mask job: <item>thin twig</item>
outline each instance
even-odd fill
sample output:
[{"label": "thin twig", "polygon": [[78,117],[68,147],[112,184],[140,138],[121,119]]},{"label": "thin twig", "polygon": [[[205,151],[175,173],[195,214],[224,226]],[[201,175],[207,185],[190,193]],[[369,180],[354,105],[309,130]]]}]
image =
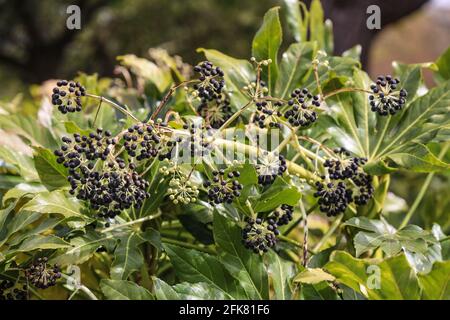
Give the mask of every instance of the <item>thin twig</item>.
[{"label": "thin twig", "polygon": [[303,249],[302,247],[303,253],[303,264],[302,262],[303,267],[306,267],[307,266],[308,258],[308,234],[309,232],[307,220],[307,214],[306,212],[302,201],[300,201],[300,208],[302,215],[304,223],[304,230]]},{"label": "thin twig", "polygon": [[231,123],[237,119],[248,106],[250,106],[253,101],[254,100],[250,100],[240,109],[235,113],[219,128],[218,133],[219,133],[226,129]]},{"label": "thin twig", "polygon": [[319,76],[318,71],[318,63],[314,63],[313,66],[313,70],[316,83],[316,84],[320,98],[323,100],[325,99],[323,95],[322,88],[321,88]]},{"label": "thin twig", "polygon": [[172,86],[160,102],[159,104],[153,113],[150,119],[153,121],[162,109],[167,103],[178,88],[187,84],[195,82],[198,82],[198,80],[187,80],[189,81],[184,81],[179,83],[179,84]]},{"label": "thin twig", "polygon": [[93,124],[94,129],[95,127],[95,126],[99,112],[102,105],[103,99],[103,97],[101,97],[100,100],[99,105],[98,105],[96,113],[94,119]]},{"label": "thin twig", "polygon": [[187,242],[179,241],[174,239],[163,237],[162,240],[162,242],[173,244],[183,247],[200,251],[211,254],[215,254],[215,251],[212,250],[208,248],[197,245]]},{"label": "thin twig", "polygon": [[345,92],[361,92],[371,94],[372,92],[363,88],[342,88],[330,92],[326,94],[323,98],[324,100],[329,98],[337,94]]},{"label": "thin twig", "polygon": [[63,278],[70,282],[75,286],[76,290],[80,290],[84,292],[91,300],[98,300],[98,299],[92,291],[88,288],[80,283],[74,278],[68,275],[62,273],[61,276]]},{"label": "thin twig", "polygon": [[101,233],[106,233],[116,229],[127,227],[132,225],[155,219],[161,216],[162,213],[160,212],[156,213],[158,214],[148,216],[122,224],[115,225],[108,228],[102,230]]},{"label": "thin twig", "polygon": [[110,105],[124,114],[128,116],[137,122],[140,122],[140,120],[138,119],[131,113],[125,108],[114,102],[102,96],[95,95],[91,94],[86,94],[86,96],[104,101]]}]

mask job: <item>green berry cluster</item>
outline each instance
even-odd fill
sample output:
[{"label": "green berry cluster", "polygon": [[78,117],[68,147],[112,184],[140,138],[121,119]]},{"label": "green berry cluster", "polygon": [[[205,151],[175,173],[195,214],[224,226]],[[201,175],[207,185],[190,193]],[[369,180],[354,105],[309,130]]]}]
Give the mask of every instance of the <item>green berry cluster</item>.
[{"label": "green berry cluster", "polygon": [[190,181],[185,177],[184,179],[180,178],[175,178],[171,179],[169,183],[169,187],[167,191],[169,198],[174,204],[187,204],[191,203],[196,202],[198,197],[199,193],[198,187],[196,186]]}]

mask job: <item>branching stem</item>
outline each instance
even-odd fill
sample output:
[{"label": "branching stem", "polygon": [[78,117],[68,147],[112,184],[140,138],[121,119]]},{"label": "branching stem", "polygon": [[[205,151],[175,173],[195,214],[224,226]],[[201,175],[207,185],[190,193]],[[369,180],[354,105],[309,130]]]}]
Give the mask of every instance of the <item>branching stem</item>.
[{"label": "branching stem", "polygon": [[128,116],[137,122],[140,122],[140,120],[138,119],[130,112],[125,108],[113,101],[105,97],[87,93],[86,96],[89,97],[96,99],[98,99],[107,103],[119,111]]}]

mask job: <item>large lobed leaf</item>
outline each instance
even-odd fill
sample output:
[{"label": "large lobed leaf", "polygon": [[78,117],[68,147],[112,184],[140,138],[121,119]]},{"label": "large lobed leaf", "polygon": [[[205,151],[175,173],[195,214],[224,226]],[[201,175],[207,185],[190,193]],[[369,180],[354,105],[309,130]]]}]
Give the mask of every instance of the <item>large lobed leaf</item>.
[{"label": "large lobed leaf", "polygon": [[247,299],[269,299],[269,294],[268,281],[267,272],[262,260],[261,256],[255,254],[243,246],[241,242],[241,232],[239,228],[226,218],[216,211],[214,215],[214,237],[219,251],[219,255],[222,263],[232,276],[238,280],[239,284],[245,292]]},{"label": "large lobed leaf", "polygon": [[236,299],[240,298],[236,281],[232,278],[227,270],[217,258],[208,254],[194,250],[187,249],[177,246],[168,244],[164,244],[164,249],[169,256],[176,271],[179,278],[190,283],[197,283],[202,282],[222,293],[225,298],[230,299]]},{"label": "large lobed leaf", "polygon": [[[382,300],[385,299],[389,300],[418,299],[420,290],[417,278],[413,270],[409,265],[404,255],[389,258],[379,263],[355,258],[343,251],[335,251],[331,256],[331,261],[325,265],[325,269],[334,276],[336,277],[337,281],[349,287],[370,299]],[[378,275],[380,279],[376,279]]]}]

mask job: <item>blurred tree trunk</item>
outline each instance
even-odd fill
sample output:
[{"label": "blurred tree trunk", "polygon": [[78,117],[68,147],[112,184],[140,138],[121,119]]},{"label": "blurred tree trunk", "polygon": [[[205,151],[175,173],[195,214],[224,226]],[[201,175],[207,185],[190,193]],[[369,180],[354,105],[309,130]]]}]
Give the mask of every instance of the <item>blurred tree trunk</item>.
[{"label": "blurred tree trunk", "polygon": [[[394,1],[384,0],[323,0],[322,4],[324,8],[326,18],[332,20],[334,29],[335,49],[335,54],[339,54],[359,43],[362,47],[361,60],[364,68],[368,65],[369,54],[372,42],[377,33],[390,24],[395,22],[417,10],[429,0],[398,0]],[[367,8],[371,5],[376,5],[380,7],[381,15],[381,30],[369,30],[366,25],[366,20],[371,15],[366,13]]]}]

